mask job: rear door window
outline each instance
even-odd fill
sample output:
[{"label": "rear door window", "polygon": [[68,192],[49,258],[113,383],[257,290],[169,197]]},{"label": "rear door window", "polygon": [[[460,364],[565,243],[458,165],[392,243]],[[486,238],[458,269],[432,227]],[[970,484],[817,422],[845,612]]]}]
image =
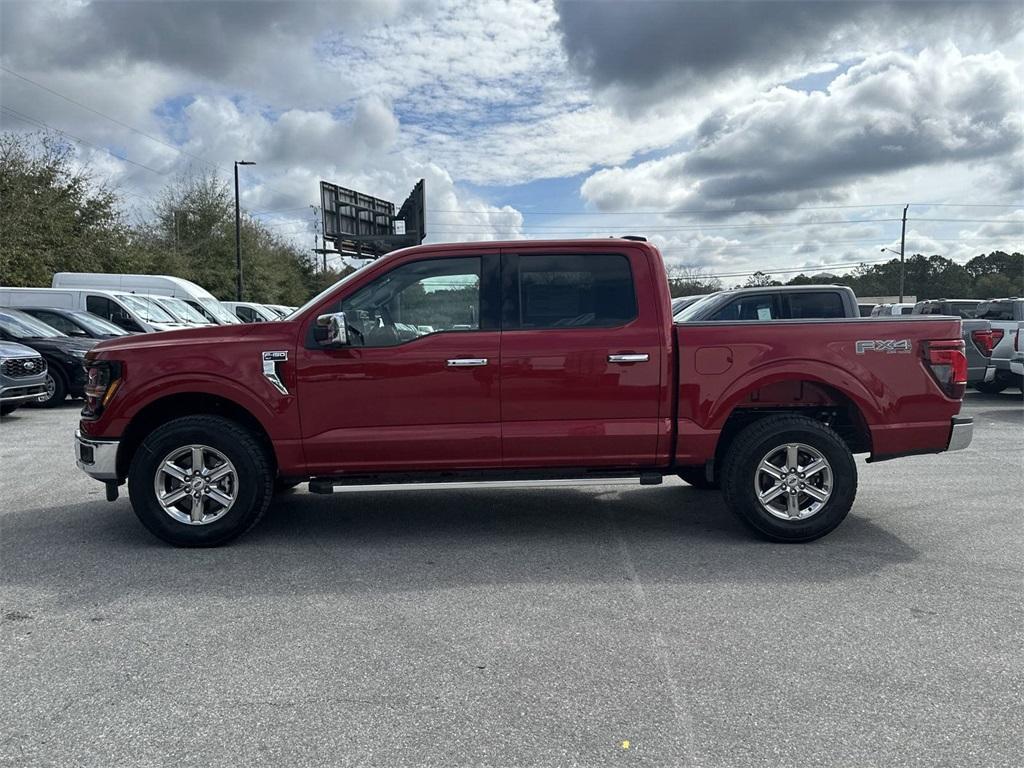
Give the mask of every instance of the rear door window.
[{"label": "rear door window", "polygon": [[781,315],[778,308],[777,296],[772,294],[756,294],[737,298],[730,302],[706,319],[710,321],[759,321],[779,319]]},{"label": "rear door window", "polygon": [[790,318],[797,319],[842,318],[846,316],[842,296],[836,291],[822,291],[820,292],[794,292],[789,298]]},{"label": "rear door window", "polygon": [[567,254],[563,255],[508,255],[503,262],[503,329],[535,329],[621,326],[636,318],[638,310],[630,264],[626,256],[619,254]]}]

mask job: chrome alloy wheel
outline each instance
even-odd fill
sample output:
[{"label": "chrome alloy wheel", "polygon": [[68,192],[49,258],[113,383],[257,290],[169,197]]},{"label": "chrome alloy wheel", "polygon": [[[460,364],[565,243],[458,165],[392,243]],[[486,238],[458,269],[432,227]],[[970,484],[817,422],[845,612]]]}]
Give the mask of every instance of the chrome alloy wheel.
[{"label": "chrome alloy wheel", "polygon": [[46,403],[54,397],[56,392],[56,384],[53,378],[53,374],[48,372],[46,379],[46,395],[40,395],[37,399],[37,403]]},{"label": "chrome alloy wheel", "polygon": [[772,449],[760,461],[754,479],[754,488],[759,502],[766,512],[778,518],[791,521],[808,519],[820,511],[829,500],[833,487],[833,473],[828,461],[820,451],[804,443],[788,443]]},{"label": "chrome alloy wheel", "polygon": [[212,523],[221,518],[231,509],[237,497],[238,489],[238,474],[233,464],[220,452],[208,446],[195,444],[178,448],[166,455],[157,468],[154,480],[155,497],[163,511],[179,522],[188,525],[203,525]]}]

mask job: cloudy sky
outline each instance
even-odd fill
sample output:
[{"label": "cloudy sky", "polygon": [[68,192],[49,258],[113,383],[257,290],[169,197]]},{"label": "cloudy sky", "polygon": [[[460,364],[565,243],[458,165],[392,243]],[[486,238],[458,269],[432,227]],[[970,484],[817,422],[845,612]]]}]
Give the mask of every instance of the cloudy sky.
[{"label": "cloudy sky", "polygon": [[155,190],[185,172],[217,169],[227,178],[236,158],[258,163],[244,170],[243,207],[285,236],[311,246],[319,179],[401,202],[419,177],[427,179],[428,233],[431,241],[644,234],[656,241],[672,265],[703,268],[732,284],[757,269],[781,276],[882,259],[881,247],[898,248],[901,206],[911,202],[907,249],[965,259],[989,250],[1024,248],[1024,2],[568,2],[385,0],[324,4],[309,2],[1,2],[0,6],[0,128],[25,132],[45,127],[63,132],[101,175],[120,185],[140,215]]}]

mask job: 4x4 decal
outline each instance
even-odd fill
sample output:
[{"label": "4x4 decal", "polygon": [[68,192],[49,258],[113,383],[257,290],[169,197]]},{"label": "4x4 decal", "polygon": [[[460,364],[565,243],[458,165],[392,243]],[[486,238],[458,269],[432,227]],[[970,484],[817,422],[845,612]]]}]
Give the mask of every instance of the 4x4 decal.
[{"label": "4x4 decal", "polygon": [[909,339],[885,339],[881,340],[857,340],[855,346],[857,354],[864,354],[869,351],[878,352],[883,352],[891,354],[898,353],[910,353],[912,350],[912,345]]}]

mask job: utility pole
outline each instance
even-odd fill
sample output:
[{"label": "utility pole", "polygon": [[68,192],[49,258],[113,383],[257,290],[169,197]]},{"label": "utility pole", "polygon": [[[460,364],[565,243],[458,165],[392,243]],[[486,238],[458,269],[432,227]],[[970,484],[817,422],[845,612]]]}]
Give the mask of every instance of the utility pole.
[{"label": "utility pole", "polygon": [[907,212],[910,204],[906,204],[903,210],[902,221],[900,256],[899,300],[901,304],[904,300],[905,278],[905,240],[906,230]]},{"label": "utility pole", "polygon": [[253,165],[256,163],[249,161],[234,161],[234,183],[235,199],[236,271],[236,301],[242,301],[242,270],[240,240],[240,214],[238,165]]}]

